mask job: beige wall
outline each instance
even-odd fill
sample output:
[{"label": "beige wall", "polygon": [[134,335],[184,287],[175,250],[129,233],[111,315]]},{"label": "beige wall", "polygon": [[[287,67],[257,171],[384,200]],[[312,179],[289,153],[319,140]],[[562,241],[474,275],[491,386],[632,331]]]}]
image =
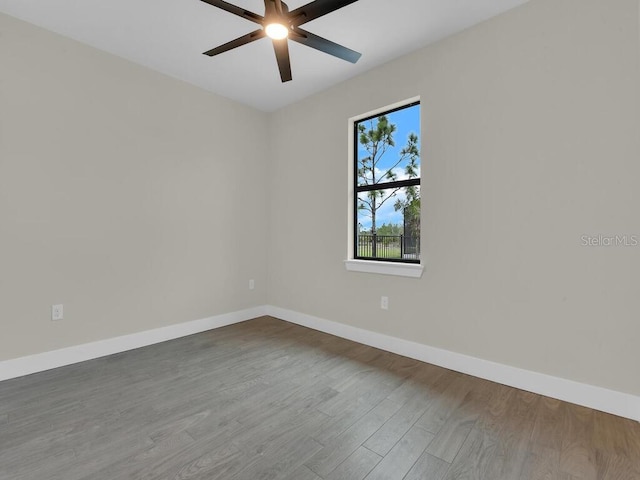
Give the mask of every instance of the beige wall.
[{"label": "beige wall", "polygon": [[[0,360],[31,354],[261,305],[266,302],[266,241],[258,241],[267,229],[266,189],[261,182],[268,168],[264,149],[267,127],[267,115],[11,18],[0,14]],[[64,303],[65,320],[50,322],[50,306],[55,303]],[[256,279],[256,291],[248,291],[248,278]]]},{"label": "beige wall", "polygon": [[[140,331],[267,303],[355,326],[482,358],[639,395],[640,248],[589,248],[581,246],[582,234],[640,234],[638,179],[640,175],[639,16],[638,0],[533,0],[525,6],[268,116],[0,14],[0,360]],[[423,236],[426,270],[420,280],[346,272],[342,263],[347,252],[347,118],[416,95],[421,95],[423,108]],[[65,319],[55,324],[49,320],[52,303],[65,303]],[[390,311],[379,310],[379,296],[390,296]],[[256,291],[246,289],[249,277],[257,279]]]},{"label": "beige wall", "polygon": [[[639,395],[640,348],[640,247],[587,248],[581,245],[582,234],[640,234],[640,99],[638,0],[534,0],[524,6],[275,113],[272,118],[271,230],[268,301],[273,305],[493,361]],[[347,118],[420,94],[423,112],[423,243],[426,271],[420,280],[346,272],[343,264],[347,248]],[[379,309],[380,295],[389,295],[390,310]]]}]

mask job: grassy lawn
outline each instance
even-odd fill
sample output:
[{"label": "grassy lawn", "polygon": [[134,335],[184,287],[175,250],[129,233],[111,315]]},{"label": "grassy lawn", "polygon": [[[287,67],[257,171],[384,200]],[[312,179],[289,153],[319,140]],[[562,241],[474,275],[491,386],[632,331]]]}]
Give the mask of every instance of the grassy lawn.
[{"label": "grassy lawn", "polygon": [[[379,245],[377,249],[377,258],[393,258],[397,259],[401,258],[401,252],[399,246],[383,246]],[[363,257],[372,257],[372,250],[371,246],[359,246],[358,251],[358,256]]]}]

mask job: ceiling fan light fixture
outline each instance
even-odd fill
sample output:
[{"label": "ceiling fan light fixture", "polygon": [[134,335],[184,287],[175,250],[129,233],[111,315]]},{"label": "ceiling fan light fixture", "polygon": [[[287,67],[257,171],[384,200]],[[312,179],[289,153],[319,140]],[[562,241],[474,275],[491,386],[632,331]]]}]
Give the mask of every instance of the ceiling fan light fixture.
[{"label": "ceiling fan light fixture", "polygon": [[260,25],[258,29],[205,52],[207,56],[212,57],[263,38],[268,36],[272,42],[281,79],[283,83],[292,80],[291,67],[289,51],[289,40],[298,43],[352,63],[356,63],[362,54],[300,28],[304,24],[358,1],[359,0],[316,0],[290,11],[288,5],[282,0],[264,0],[265,8],[263,16],[244,9],[225,0],[200,0],[203,2]]},{"label": "ceiling fan light fixture", "polygon": [[279,40],[287,38],[289,33],[289,29],[284,25],[280,23],[269,23],[265,28],[266,35],[275,40]]}]

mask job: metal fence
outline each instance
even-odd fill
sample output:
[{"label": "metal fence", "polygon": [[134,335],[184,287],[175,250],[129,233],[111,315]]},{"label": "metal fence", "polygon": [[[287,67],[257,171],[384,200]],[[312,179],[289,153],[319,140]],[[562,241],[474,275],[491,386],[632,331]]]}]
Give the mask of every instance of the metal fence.
[{"label": "metal fence", "polygon": [[388,235],[366,234],[359,233],[357,237],[357,256],[367,258],[401,259],[406,260],[420,260],[420,246],[419,237],[414,237],[403,235]]}]

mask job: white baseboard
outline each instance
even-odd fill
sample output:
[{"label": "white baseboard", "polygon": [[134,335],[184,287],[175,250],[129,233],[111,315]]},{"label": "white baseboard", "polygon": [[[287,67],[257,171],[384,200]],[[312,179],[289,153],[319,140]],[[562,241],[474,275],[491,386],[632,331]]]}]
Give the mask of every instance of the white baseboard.
[{"label": "white baseboard", "polygon": [[518,368],[481,359],[354,327],[305,314],[273,306],[266,306],[266,314],[290,322],[401,355],[513,387],[613,414],[640,421],[640,397],[620,392]]},{"label": "white baseboard", "polygon": [[0,381],[22,376],[63,366],[134,349],[268,315],[293,323],[401,355],[499,383],[635,420],[640,422],[640,397],[489,361],[362,329],[274,306],[260,306],[244,310],[89,343],[0,362]]},{"label": "white baseboard", "polygon": [[267,314],[264,305],[244,310],[168,326],[146,331],[98,341],[0,362],[0,381],[18,377],[92,359],[126,351],[174,339],[252,319]]}]

